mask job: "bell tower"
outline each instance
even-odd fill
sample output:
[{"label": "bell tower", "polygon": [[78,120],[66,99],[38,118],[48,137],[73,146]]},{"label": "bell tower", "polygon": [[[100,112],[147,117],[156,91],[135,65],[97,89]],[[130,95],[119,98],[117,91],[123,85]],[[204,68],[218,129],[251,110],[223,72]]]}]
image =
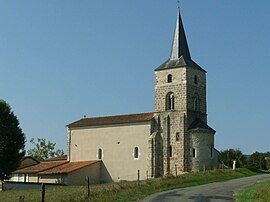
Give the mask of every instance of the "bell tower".
[{"label": "bell tower", "polygon": [[[194,166],[194,148],[192,130],[204,132],[213,136],[214,130],[207,126],[206,101],[206,71],[193,61],[191,57],[183,24],[180,12],[178,8],[175,29],[170,58],[155,70],[155,111],[160,121],[160,126],[159,131],[162,141],[162,154],[163,174],[178,174],[186,171],[197,170]],[[204,148],[213,147],[213,140],[211,140],[208,146],[201,146]],[[199,155],[199,150],[196,145],[196,151]],[[205,152],[200,152],[202,154]]]}]

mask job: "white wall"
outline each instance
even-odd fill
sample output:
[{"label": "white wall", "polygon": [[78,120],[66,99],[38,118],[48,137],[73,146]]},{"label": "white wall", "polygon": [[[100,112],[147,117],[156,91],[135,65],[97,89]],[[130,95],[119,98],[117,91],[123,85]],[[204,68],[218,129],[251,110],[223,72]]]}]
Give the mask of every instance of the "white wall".
[{"label": "white wall", "polygon": [[[146,122],[142,123],[124,124],[106,126],[71,129],[70,146],[70,162],[96,160],[98,159],[97,152],[100,147],[103,151],[103,156],[102,160],[103,162],[101,170],[101,181],[104,182],[124,180],[133,180],[137,179],[137,170],[140,170],[142,180],[146,178],[148,149],[148,140],[150,132],[150,122]],[[134,159],[133,152],[135,147],[139,147],[139,159]]]}]

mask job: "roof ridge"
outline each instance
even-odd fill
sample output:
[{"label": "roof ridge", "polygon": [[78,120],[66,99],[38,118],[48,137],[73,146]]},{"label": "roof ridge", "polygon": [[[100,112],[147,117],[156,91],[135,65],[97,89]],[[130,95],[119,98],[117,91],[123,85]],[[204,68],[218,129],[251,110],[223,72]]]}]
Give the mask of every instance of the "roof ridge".
[{"label": "roof ridge", "polygon": [[66,126],[68,127],[75,127],[94,126],[102,125],[121,124],[130,123],[145,122],[150,121],[154,116],[155,112],[145,112],[147,113],[128,114],[120,115],[106,116],[94,117],[84,118],[71,123]]},{"label": "roof ridge", "polygon": [[156,112],[142,112],[140,113],[127,114],[123,114],[109,115],[95,116],[92,117],[82,118],[80,120],[86,119],[97,118],[102,118],[113,117],[124,116],[137,115],[141,115],[154,113]]}]

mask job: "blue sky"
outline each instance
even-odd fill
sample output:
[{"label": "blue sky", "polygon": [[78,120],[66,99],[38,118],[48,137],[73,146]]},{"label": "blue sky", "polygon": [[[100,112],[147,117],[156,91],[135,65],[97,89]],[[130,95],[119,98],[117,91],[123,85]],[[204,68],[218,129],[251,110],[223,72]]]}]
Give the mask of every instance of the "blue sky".
[{"label": "blue sky", "polygon": [[[0,1],[0,98],[6,100],[12,107],[19,120],[28,140],[33,137],[43,137],[57,143],[60,148],[66,149],[66,130],[65,125],[86,115],[91,116],[110,115],[153,111],[154,91],[154,69],[167,59],[169,55],[176,15],[176,1],[161,0],[133,1],[121,0],[107,1],[103,0],[43,1],[30,0],[18,1]],[[270,47],[270,1],[266,0],[255,1],[251,0],[203,0],[187,0],[181,2],[181,11],[192,57],[198,63],[207,70],[208,124],[217,130],[216,145],[217,149],[239,148],[246,153],[257,151],[269,151],[270,135],[268,124],[270,111],[269,103]]]}]

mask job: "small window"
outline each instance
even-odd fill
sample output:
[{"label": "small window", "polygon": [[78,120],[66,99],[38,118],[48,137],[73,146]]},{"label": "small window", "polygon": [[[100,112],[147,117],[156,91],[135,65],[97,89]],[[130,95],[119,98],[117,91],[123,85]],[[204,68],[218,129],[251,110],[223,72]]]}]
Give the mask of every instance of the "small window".
[{"label": "small window", "polygon": [[194,147],[192,150],[192,157],[195,158],[196,158],[196,149]]},{"label": "small window", "polygon": [[136,147],[134,149],[134,158],[137,159],[139,158],[139,149],[140,148]]},{"label": "small window", "polygon": [[170,73],[167,77],[167,82],[170,83],[172,82],[172,75]]},{"label": "small window", "polygon": [[179,132],[176,132],[176,141],[179,141],[180,140],[180,136]]},{"label": "small window", "polygon": [[98,151],[98,159],[100,159],[101,160],[103,156],[103,152],[101,148],[99,148]]},{"label": "small window", "polygon": [[169,149],[169,157],[172,157],[172,146],[170,144]]},{"label": "small window", "polygon": [[194,83],[197,84],[198,84],[198,78],[196,74],[194,77]]}]

